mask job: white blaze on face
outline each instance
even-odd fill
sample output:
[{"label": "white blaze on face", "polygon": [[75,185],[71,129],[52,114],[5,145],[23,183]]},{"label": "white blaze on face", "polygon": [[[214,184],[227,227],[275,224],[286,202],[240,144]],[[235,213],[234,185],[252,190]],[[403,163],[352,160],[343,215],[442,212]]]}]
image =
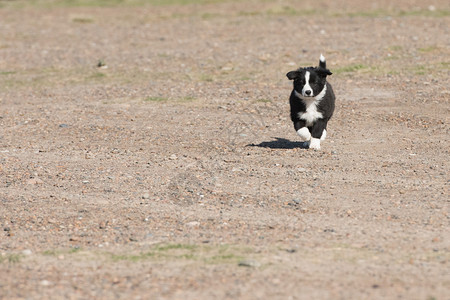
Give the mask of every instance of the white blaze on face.
[{"label": "white blaze on face", "polygon": [[305,84],[302,90],[302,96],[307,97],[313,96],[313,91],[309,83],[310,76],[310,72],[308,71],[306,71],[305,76]]}]

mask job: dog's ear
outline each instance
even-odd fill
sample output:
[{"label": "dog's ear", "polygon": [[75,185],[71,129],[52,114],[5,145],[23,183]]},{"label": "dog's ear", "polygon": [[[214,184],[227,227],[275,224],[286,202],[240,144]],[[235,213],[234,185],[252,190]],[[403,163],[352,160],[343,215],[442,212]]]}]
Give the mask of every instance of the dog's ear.
[{"label": "dog's ear", "polygon": [[328,75],[332,75],[332,73],[329,69],[321,67],[318,67],[317,69],[317,73],[321,76],[326,77]]},{"label": "dog's ear", "polygon": [[286,74],[286,76],[287,76],[289,80],[293,80],[300,77],[300,73],[297,69],[296,71],[291,71]]}]

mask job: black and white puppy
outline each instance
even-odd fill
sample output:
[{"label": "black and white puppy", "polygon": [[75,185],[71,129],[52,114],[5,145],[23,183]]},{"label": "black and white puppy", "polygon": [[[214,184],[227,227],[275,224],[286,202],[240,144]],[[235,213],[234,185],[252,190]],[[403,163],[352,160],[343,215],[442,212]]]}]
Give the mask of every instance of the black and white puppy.
[{"label": "black and white puppy", "polygon": [[290,96],[290,105],[291,119],[297,133],[303,141],[309,143],[309,148],[316,149],[320,149],[320,141],[325,139],[326,133],[327,123],[332,116],[335,108],[335,96],[331,86],[326,80],[327,75],[333,75],[326,67],[326,62],[325,57],[321,55],[318,67],[299,68],[298,70],[292,71],[286,74],[289,80],[294,80],[293,84],[294,88]]}]

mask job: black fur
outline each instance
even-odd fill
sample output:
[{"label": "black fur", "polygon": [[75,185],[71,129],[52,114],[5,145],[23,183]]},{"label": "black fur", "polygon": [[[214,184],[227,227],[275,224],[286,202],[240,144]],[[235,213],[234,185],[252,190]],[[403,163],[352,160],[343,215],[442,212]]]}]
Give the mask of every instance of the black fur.
[{"label": "black fur", "polygon": [[[321,60],[318,67],[299,68],[286,74],[289,79],[294,81],[293,84],[294,88],[290,96],[290,109],[291,119],[294,125],[295,130],[297,131],[303,127],[307,127],[313,138],[320,139],[325,128],[327,128],[327,124],[333,114],[335,107],[335,96],[331,85],[326,80],[326,76],[333,74],[326,67],[325,60]],[[320,117],[310,118],[305,118],[300,118],[299,114],[306,113],[308,105],[316,105],[316,111],[322,115]],[[326,93],[321,99],[317,100],[315,99],[321,92],[324,88],[326,85]],[[309,73],[309,80],[308,82],[311,89],[304,86],[307,84],[305,76],[308,71]],[[304,94],[302,94],[303,87],[307,88]]]}]

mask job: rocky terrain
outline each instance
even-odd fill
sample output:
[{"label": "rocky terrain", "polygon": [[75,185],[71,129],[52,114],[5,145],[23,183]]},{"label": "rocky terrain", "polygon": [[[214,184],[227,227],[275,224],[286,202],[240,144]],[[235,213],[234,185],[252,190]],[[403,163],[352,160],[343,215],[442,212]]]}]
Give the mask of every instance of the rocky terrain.
[{"label": "rocky terrain", "polygon": [[[446,300],[450,292],[449,257],[449,108],[450,6],[448,1],[303,1],[192,1],[182,0],[160,1],[0,1],[0,299],[399,299]],[[337,108],[320,151],[302,148],[289,117],[288,97],[293,86],[284,74],[301,66],[317,65],[322,52],[333,75],[328,78],[337,96]]]}]

